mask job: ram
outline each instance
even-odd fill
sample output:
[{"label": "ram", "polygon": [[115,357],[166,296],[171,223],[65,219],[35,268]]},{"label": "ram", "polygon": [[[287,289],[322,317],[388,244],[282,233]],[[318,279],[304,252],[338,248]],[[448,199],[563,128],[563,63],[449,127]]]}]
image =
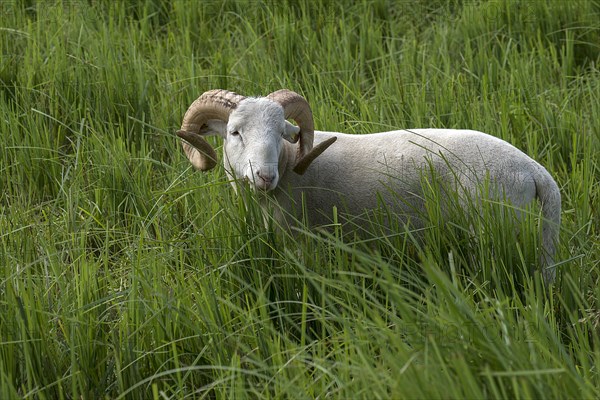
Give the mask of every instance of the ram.
[{"label": "ram", "polygon": [[[303,208],[310,225],[329,224],[334,206],[350,215],[364,215],[384,203],[394,209],[401,218],[418,220],[425,206],[422,186],[424,173],[430,170],[448,188],[460,191],[462,202],[487,197],[508,202],[518,210],[539,199],[543,217],[541,254],[543,277],[548,283],[555,278],[554,256],[560,224],[561,196],[557,185],[546,169],[509,143],[481,132],[471,130],[429,129],[398,130],[373,134],[355,135],[333,132],[315,131],[310,106],[303,97],[292,91],[283,89],[264,97],[246,97],[224,90],[207,91],[193,102],[184,116],[181,128],[178,132],[186,155],[195,168],[204,171],[214,168],[217,162],[216,152],[202,136],[216,134],[224,138],[223,154],[225,170],[234,187],[244,181],[256,190],[267,193],[280,206],[277,218],[284,221],[286,212],[297,215]],[[481,183],[487,180],[492,188],[482,192]],[[288,119],[296,122],[298,126],[288,123]]]}]

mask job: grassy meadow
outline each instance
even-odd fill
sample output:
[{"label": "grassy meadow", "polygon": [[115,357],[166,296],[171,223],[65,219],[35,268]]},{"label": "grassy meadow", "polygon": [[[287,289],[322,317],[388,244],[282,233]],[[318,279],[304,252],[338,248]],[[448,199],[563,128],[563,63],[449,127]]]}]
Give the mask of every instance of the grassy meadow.
[{"label": "grassy meadow", "polygon": [[[191,1],[4,1],[0,3],[0,398],[66,399],[295,398],[600,398],[600,2],[592,0],[552,1],[369,0],[357,1]],[[537,262],[539,215],[534,208],[520,223],[518,236],[500,206],[491,204],[478,217],[465,212],[452,223],[439,219],[439,191],[426,190],[428,222],[422,241],[402,226],[378,232],[375,218],[369,244],[337,227],[325,233],[302,227],[290,234],[265,225],[252,195],[235,196],[221,166],[207,173],[193,172],[175,135],[187,106],[205,90],[225,88],[249,96],[289,88],[303,94],[312,106],[316,128],[361,134],[401,128],[469,128],[487,132],[512,143],[545,166],[560,186],[563,204],[556,282],[546,287],[531,267]],[[211,138],[219,153],[221,142]]]}]

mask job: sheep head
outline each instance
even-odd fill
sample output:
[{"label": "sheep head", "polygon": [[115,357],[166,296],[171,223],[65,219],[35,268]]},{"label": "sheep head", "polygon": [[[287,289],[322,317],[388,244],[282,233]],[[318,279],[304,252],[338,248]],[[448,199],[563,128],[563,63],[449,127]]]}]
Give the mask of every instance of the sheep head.
[{"label": "sheep head", "polygon": [[[218,134],[224,138],[224,153],[226,170],[229,175],[249,181],[254,187],[265,190],[273,190],[277,185],[281,176],[290,161],[296,173],[302,174],[314,159],[324,151],[331,143],[313,148],[314,126],[310,107],[303,97],[292,91],[283,89],[261,98],[249,98],[224,90],[213,90],[204,93],[190,106],[185,115],[178,136],[183,139],[182,144],[188,158],[195,168],[204,171],[214,168],[217,159],[215,151],[202,136],[212,134]],[[284,140],[298,145],[292,160],[283,159],[288,155],[283,152]],[[298,123],[298,128],[285,120],[291,119]]]}]

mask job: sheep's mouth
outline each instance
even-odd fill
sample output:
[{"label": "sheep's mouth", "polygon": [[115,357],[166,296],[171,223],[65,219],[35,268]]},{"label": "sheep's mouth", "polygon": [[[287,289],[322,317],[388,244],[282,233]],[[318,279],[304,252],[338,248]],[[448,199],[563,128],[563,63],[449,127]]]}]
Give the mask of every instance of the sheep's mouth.
[{"label": "sheep's mouth", "polygon": [[276,187],[276,183],[272,181],[266,181],[261,178],[257,178],[252,184],[253,187],[259,190],[267,192],[272,190]]},{"label": "sheep's mouth", "polygon": [[272,181],[266,181],[261,178],[252,179],[248,177],[244,177],[243,182],[245,183],[253,190],[257,192],[265,192],[263,193],[269,192],[276,188],[277,184]]}]

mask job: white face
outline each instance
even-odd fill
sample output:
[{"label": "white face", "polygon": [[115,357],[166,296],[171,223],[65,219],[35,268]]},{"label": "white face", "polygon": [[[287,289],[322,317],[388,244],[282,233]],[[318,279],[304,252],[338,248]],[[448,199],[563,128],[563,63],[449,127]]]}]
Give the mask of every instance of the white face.
[{"label": "white face", "polygon": [[231,113],[226,127],[222,124],[221,133],[225,139],[224,148],[225,167],[237,179],[246,180],[255,188],[267,191],[273,190],[279,182],[279,160],[283,145],[283,140],[290,141],[293,136],[298,133],[299,129],[285,121],[283,108],[279,104],[264,98],[248,98],[241,102],[237,108]]}]

